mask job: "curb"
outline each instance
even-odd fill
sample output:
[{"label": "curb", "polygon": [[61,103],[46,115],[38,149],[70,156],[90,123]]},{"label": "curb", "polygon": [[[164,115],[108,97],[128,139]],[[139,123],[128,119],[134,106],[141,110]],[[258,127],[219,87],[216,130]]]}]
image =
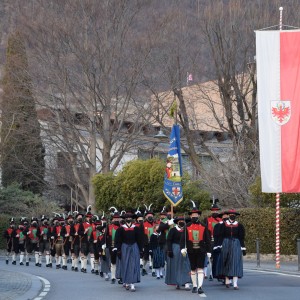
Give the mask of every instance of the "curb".
[{"label": "curb", "polygon": [[26,273],[20,272],[16,272],[31,278],[31,286],[29,290],[23,294],[14,299],[17,300],[29,300],[34,299],[40,294],[43,289],[43,283],[39,277],[37,276]]}]

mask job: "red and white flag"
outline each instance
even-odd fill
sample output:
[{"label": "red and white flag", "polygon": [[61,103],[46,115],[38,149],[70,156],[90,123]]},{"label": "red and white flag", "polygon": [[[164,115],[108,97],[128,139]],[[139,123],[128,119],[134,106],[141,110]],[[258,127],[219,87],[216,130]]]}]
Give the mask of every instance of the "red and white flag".
[{"label": "red and white flag", "polygon": [[288,31],[256,31],[257,86],[260,153],[260,158],[262,185],[262,191],[269,193],[278,193],[282,192],[289,193],[300,192],[300,30],[290,30]]},{"label": "red and white flag", "polygon": [[193,77],[192,73],[187,72],[187,84],[192,81],[193,81]]}]

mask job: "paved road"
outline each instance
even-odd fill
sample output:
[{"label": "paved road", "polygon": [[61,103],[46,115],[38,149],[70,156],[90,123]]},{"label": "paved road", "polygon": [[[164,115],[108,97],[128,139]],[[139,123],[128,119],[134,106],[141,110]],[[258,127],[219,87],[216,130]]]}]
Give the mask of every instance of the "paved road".
[{"label": "paved road", "polygon": [[[127,291],[120,285],[112,285],[99,276],[91,274],[75,273],[69,270],[61,270],[35,267],[32,262],[29,267],[16,265],[5,265],[3,259],[0,263],[0,279],[6,277],[8,273],[10,278],[6,287],[17,290],[18,281],[23,282],[25,275],[26,280],[33,279],[32,283],[36,282],[37,278],[31,275],[38,276],[46,281],[32,287],[37,295],[36,300],[77,299],[83,300],[98,299],[106,297],[110,300],[124,300],[124,297],[130,297],[131,300],[139,299],[148,300],[159,297],[160,300],[175,300],[184,297],[185,300],[194,299],[199,296],[183,290],[177,291],[174,287],[166,286],[162,280],[158,280],[148,275],[141,278],[142,282],[136,285],[137,291],[134,293]],[[270,271],[256,270],[254,264],[246,263],[245,268],[244,277],[239,282],[240,290],[236,291],[233,288],[227,289],[220,283],[215,280],[213,282],[205,281],[203,288],[208,298],[213,299],[220,298],[224,300],[228,299],[233,300],[237,299],[250,300],[270,299],[275,300],[289,299],[290,300],[299,300],[300,290],[300,276],[295,267],[285,270],[276,272],[270,264]],[[0,284],[0,299],[18,299],[22,300],[31,299],[27,290],[27,296],[22,298],[17,295],[5,298],[2,293],[4,284],[1,279]],[[23,291],[29,286],[27,284]]]}]

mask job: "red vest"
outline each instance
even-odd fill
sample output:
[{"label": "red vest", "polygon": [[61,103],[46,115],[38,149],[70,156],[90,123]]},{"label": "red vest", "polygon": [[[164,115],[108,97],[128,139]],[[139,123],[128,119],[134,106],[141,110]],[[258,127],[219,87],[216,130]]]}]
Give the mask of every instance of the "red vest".
[{"label": "red vest", "polygon": [[144,224],[144,231],[145,235],[149,236],[148,237],[148,240],[150,240],[150,237],[153,233],[153,228],[155,224],[154,221],[152,224],[147,221],[145,221]]},{"label": "red vest", "polygon": [[84,223],[83,224],[85,230],[88,229],[87,234],[88,237],[90,237],[92,233],[93,229],[92,225],[89,223],[86,222]]},{"label": "red vest", "polygon": [[187,227],[188,233],[188,239],[194,243],[198,242],[203,240],[203,235],[205,230],[205,226],[204,226],[200,224],[191,224],[191,225]]},{"label": "red vest", "polygon": [[109,229],[108,233],[110,234],[108,235],[112,237],[112,241],[116,240],[115,239],[115,235],[116,231],[119,227],[119,226],[114,224],[110,224],[108,228]]},{"label": "red vest", "polygon": [[78,233],[78,232],[80,224],[79,225],[78,223],[74,225],[75,233],[79,234]]},{"label": "red vest", "polygon": [[69,236],[70,234],[70,230],[71,226],[69,225],[65,225],[66,232]]},{"label": "red vest", "polygon": [[13,229],[12,228],[8,228],[7,231],[7,232],[10,237],[13,231]]},{"label": "red vest", "polygon": [[208,229],[210,232],[211,237],[213,238],[213,236],[214,226],[220,222],[221,221],[223,220],[220,218],[215,218],[211,216],[207,218],[207,223]]},{"label": "red vest", "polygon": [[29,230],[30,231],[29,238],[31,240],[36,242],[40,239],[37,237],[38,228],[34,227],[30,227]]}]

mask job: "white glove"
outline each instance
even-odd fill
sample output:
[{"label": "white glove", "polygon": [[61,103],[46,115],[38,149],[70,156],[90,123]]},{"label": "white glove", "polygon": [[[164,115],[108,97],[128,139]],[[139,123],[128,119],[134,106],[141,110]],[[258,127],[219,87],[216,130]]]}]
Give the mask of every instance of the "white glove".
[{"label": "white glove", "polygon": [[174,223],[174,219],[170,219],[172,220],[168,220],[167,224],[168,222],[168,225],[173,225]]},{"label": "white glove", "polygon": [[207,257],[210,258],[211,258],[211,253],[207,253]]},{"label": "white glove", "polygon": [[185,248],[183,249],[181,249],[181,254],[184,256],[188,255],[187,254],[187,249]]},{"label": "white glove", "polygon": [[118,250],[116,249],[118,248],[113,248],[112,250],[113,252]]},{"label": "white glove", "polygon": [[106,244],[104,244],[103,246],[102,244],[102,249],[105,250],[106,248]]}]

